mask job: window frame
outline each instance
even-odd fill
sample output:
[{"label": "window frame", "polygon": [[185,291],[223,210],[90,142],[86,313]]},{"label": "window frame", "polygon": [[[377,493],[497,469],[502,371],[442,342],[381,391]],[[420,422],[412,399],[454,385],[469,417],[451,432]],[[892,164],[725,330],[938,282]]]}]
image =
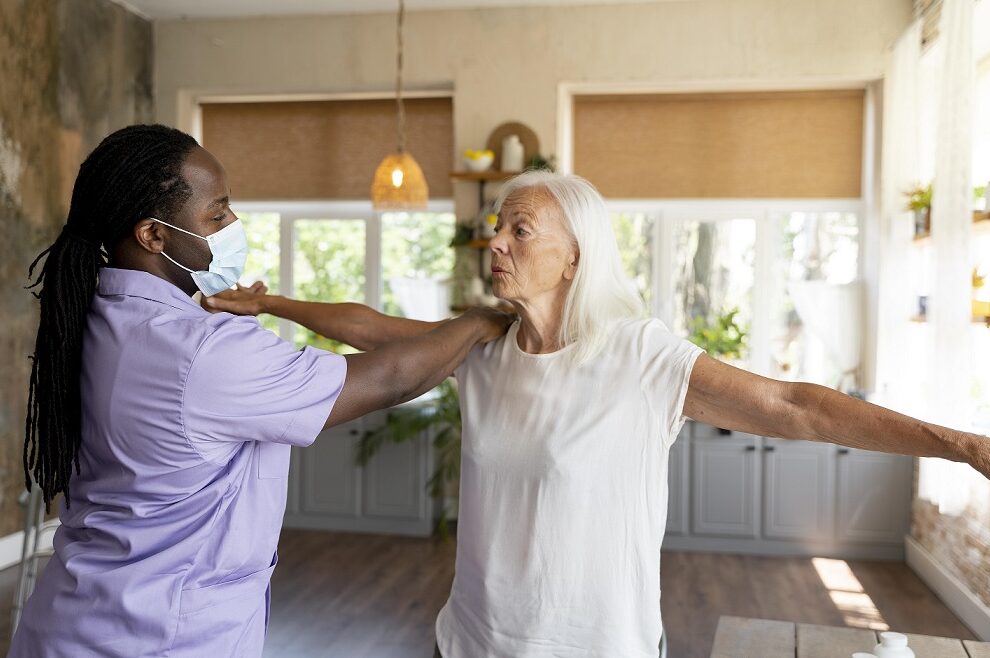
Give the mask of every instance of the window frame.
[{"label": "window frame", "polygon": [[[277,213],[279,217],[279,294],[292,295],[295,289],[293,266],[297,234],[296,223],[305,220],[338,220],[361,221],[365,222],[365,304],[377,310],[382,311],[384,290],[382,254],[382,215],[387,211],[375,211],[370,200],[286,200],[261,200],[257,201],[233,201],[232,206],[234,213]],[[419,212],[442,213],[455,213],[454,199],[429,199],[427,207]],[[295,334],[295,322],[279,317],[278,324],[278,334],[283,340],[293,341]]]},{"label": "window frame", "polygon": [[673,318],[674,278],[673,232],[678,221],[710,222],[742,218],[754,220],[756,228],[754,263],[754,284],[752,304],[752,325],[749,329],[749,370],[763,376],[774,377],[772,344],[773,330],[771,285],[778,244],[771,222],[775,217],[794,212],[813,213],[838,212],[855,214],[858,219],[858,237],[857,279],[865,279],[864,234],[867,205],[861,197],[840,199],[605,199],[609,213],[643,213],[653,218],[651,259],[652,305],[647,312],[671,327]]}]

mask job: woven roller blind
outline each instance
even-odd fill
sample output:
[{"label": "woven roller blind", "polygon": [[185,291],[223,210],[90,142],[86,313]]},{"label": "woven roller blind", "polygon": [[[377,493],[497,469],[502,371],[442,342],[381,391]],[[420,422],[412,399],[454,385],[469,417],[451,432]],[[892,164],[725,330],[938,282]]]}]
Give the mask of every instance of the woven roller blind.
[{"label": "woven roller blind", "polygon": [[860,198],[861,192],[864,90],[837,91],[599,96],[576,96],[574,103],[574,171],[592,181],[607,198]]},{"label": "woven roller blind", "polygon": [[[383,157],[397,147],[397,117],[395,100],[364,100],[202,104],[203,145],[225,165],[234,198],[243,200],[280,199],[367,199],[375,169]],[[452,103],[450,97],[405,100],[407,147],[424,171],[433,198],[452,197],[450,174],[453,158]]]}]

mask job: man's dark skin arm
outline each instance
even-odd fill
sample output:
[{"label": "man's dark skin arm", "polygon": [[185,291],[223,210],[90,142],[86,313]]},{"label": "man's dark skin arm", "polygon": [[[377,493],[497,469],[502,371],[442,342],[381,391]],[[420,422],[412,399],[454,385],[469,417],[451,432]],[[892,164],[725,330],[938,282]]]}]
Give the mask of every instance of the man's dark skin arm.
[{"label": "man's dark skin arm", "polygon": [[370,352],[346,355],[348,371],[343,389],[324,427],[330,427],[356,418],[375,410],[389,407],[414,398],[433,388],[451,374],[475,344],[495,340],[506,332],[513,316],[489,309],[473,309],[458,318],[444,322],[441,326],[420,335],[392,340]]}]

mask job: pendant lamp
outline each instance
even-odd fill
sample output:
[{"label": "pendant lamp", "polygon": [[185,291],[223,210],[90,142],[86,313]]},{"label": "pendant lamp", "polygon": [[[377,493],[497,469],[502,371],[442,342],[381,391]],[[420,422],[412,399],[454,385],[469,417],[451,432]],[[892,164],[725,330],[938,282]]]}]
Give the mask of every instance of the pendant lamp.
[{"label": "pendant lamp", "polygon": [[403,43],[403,28],[405,9],[404,0],[399,0],[399,7],[397,23],[397,59],[396,96],[398,116],[398,151],[388,154],[377,167],[371,187],[372,204],[376,210],[409,210],[426,208],[428,199],[428,187],[422,170],[412,155],[405,150],[405,114],[402,93]]}]

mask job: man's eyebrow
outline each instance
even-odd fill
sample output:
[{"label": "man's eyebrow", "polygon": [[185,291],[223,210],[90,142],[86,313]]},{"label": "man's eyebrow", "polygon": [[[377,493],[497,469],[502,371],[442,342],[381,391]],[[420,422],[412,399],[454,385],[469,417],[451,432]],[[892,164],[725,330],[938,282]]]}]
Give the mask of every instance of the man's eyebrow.
[{"label": "man's eyebrow", "polygon": [[210,209],[221,206],[229,205],[229,195],[216,199],[209,204],[207,208]]}]

